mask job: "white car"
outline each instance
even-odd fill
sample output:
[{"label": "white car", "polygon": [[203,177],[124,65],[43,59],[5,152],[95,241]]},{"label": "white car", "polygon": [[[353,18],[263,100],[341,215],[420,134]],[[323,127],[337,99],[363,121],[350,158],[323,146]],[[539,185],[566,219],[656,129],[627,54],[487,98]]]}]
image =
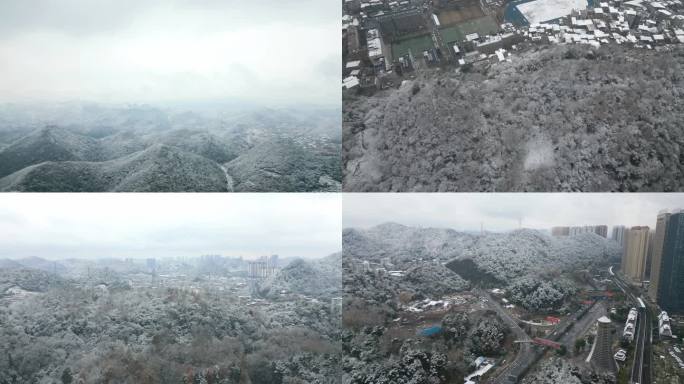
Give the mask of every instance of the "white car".
[{"label": "white car", "polygon": [[626,360],[626,354],[624,350],[619,350],[614,356],[615,360],[617,360],[623,362]]}]

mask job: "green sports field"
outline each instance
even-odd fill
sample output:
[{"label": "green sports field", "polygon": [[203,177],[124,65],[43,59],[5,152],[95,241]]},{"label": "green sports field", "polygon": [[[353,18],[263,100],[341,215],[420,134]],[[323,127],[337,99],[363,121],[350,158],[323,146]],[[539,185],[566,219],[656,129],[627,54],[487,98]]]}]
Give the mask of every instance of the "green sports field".
[{"label": "green sports field", "polygon": [[456,25],[439,29],[444,43],[448,44],[464,40],[466,35],[473,33],[478,33],[480,36],[494,34],[499,31],[499,26],[492,16],[486,16],[481,18],[475,19],[460,23]]},{"label": "green sports field", "polygon": [[428,49],[435,48],[431,37],[429,34],[410,38],[403,40],[398,41],[392,44],[392,57],[397,58],[406,55],[411,50],[412,54],[416,57],[421,56],[423,51]]}]

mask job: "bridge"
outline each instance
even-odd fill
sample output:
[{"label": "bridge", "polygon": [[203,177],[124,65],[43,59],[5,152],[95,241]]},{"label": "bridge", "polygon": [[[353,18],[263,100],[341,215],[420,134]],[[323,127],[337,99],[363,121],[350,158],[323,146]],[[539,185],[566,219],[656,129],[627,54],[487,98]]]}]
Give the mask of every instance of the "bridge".
[{"label": "bridge", "polygon": [[530,340],[517,340],[513,342],[518,343],[530,343],[546,347],[552,348],[557,350],[561,348],[561,344],[551,340],[537,337],[534,338]]}]

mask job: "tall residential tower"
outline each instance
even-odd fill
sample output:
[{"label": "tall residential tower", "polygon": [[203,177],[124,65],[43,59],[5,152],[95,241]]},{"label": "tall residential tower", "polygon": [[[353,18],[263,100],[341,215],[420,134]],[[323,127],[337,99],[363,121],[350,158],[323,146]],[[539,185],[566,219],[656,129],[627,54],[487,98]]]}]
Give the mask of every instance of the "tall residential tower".
[{"label": "tall residential tower", "polygon": [[624,256],[623,273],[634,282],[642,282],[644,278],[646,262],[648,250],[649,228],[650,227],[644,226],[631,227],[627,235],[627,245]]},{"label": "tall residential tower", "polygon": [[662,211],[658,214],[655,233],[653,240],[653,253],[651,263],[651,271],[650,278],[649,295],[654,302],[658,302],[658,288],[660,280],[662,254],[667,224],[670,218],[670,214],[666,211]]},{"label": "tall residential tower", "polygon": [[657,296],[660,307],[664,310],[671,314],[684,314],[684,212],[679,211],[671,215],[667,224],[662,254]]}]

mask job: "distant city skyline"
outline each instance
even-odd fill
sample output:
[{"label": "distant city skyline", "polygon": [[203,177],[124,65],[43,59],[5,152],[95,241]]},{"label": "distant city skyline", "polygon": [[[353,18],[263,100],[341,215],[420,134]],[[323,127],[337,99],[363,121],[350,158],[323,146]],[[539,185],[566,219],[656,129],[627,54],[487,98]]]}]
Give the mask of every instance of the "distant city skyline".
[{"label": "distant city skyline", "polygon": [[251,259],[266,255],[277,254],[282,257],[320,258],[341,250],[341,197],[336,194],[261,194],[6,194],[0,201],[0,258],[19,258],[35,256],[47,259],[125,257],[139,258],[190,257],[213,254]]},{"label": "distant city skyline", "polygon": [[480,231],[482,224],[486,231],[500,232],[513,230],[521,227],[548,231],[557,226],[606,225],[610,228],[617,225],[655,227],[658,212],[663,209],[672,210],[684,207],[684,194],[633,193],[629,194],[593,193],[576,194],[572,193],[499,193],[477,194],[469,193],[447,194],[421,194],[346,194],[343,198],[344,219],[343,228],[356,227],[367,228],[387,222],[394,222],[410,226],[451,228],[462,231]]}]

